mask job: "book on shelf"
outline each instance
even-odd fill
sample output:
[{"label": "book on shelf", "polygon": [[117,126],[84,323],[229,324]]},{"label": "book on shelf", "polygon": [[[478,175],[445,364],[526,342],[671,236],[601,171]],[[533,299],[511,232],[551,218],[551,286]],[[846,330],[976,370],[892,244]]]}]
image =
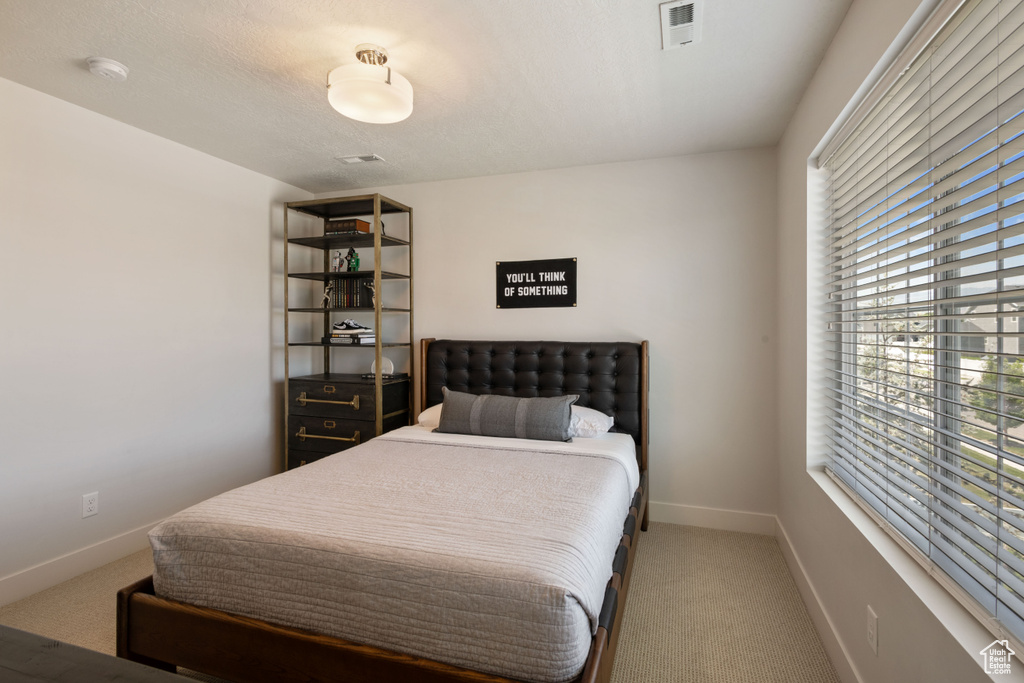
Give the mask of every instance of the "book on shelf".
[{"label": "book on shelf", "polygon": [[324,219],[324,232],[325,236],[344,234],[352,234],[369,233],[371,225],[365,221],[357,219],[344,219],[338,220]]},{"label": "book on shelf", "polygon": [[333,281],[329,302],[331,308],[367,308],[372,306],[372,287],[373,279],[369,277],[357,277],[353,278],[340,278]]},{"label": "book on shelf", "polygon": [[367,328],[352,330],[345,330],[333,329],[329,332],[331,336],[344,336],[348,337],[357,336],[374,336],[374,330]]},{"label": "book on shelf", "polygon": [[345,334],[343,335],[332,335],[321,338],[323,343],[343,345],[373,345],[376,340],[375,335],[357,335]]}]

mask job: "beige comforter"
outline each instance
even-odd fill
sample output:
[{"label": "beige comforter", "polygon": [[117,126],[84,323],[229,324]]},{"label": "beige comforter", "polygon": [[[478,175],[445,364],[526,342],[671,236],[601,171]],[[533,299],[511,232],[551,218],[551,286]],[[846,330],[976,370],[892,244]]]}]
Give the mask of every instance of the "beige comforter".
[{"label": "beige comforter", "polygon": [[565,681],[578,674],[586,659],[625,516],[638,481],[632,439],[618,433],[568,444],[431,433],[420,427],[406,427],[317,462],[226,493],[174,515],[149,532],[156,566],[155,589],[161,596],[510,677],[533,681]]}]

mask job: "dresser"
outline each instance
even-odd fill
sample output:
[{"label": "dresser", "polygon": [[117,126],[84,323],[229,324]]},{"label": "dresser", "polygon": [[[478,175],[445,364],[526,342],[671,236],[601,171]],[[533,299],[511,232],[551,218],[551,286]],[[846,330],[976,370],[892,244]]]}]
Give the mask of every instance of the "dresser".
[{"label": "dresser", "polygon": [[[377,435],[375,382],[372,377],[364,377],[358,374],[323,373],[289,378],[288,385],[288,469],[300,466],[367,441]],[[380,434],[409,424],[409,407],[410,381],[408,376],[394,378],[382,377],[382,418]]]}]

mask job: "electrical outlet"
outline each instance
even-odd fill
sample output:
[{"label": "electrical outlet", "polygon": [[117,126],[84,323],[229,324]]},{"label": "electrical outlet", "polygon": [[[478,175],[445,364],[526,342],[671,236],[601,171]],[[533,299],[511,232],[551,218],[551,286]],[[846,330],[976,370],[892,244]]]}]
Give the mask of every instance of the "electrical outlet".
[{"label": "electrical outlet", "polygon": [[82,518],[89,517],[98,514],[98,491],[82,495]]},{"label": "electrical outlet", "polygon": [[878,650],[878,631],[877,616],[869,604],[867,607],[867,640],[874,654],[877,656]]}]

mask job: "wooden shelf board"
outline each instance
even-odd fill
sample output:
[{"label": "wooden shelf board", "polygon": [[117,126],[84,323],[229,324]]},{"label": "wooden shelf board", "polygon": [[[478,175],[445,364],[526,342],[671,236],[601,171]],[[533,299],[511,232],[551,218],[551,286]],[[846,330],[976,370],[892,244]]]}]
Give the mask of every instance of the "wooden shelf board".
[{"label": "wooden shelf board", "polygon": [[[289,312],[319,313],[328,312],[374,312],[374,307],[334,307],[325,309],[318,307],[298,307],[288,309]],[[381,313],[409,313],[411,309],[405,308],[382,308]]]},{"label": "wooden shelf board", "polygon": [[[343,348],[356,348],[375,349],[375,344],[335,344],[319,342],[289,342],[288,346],[305,346],[320,347]],[[410,343],[383,343],[381,348],[390,348],[411,347]]]},{"label": "wooden shelf board", "polygon": [[[287,275],[294,278],[320,281],[324,282],[351,279],[365,279],[372,280],[374,275],[373,271],[341,272],[332,272],[316,271],[314,272],[292,272]],[[381,280],[408,280],[411,276],[403,274],[385,271],[381,271]]]},{"label": "wooden shelf board", "polygon": [[[370,233],[352,235],[350,234],[328,236],[298,237],[288,239],[288,243],[321,249],[335,249],[351,247],[374,247],[374,235]],[[410,246],[409,241],[385,235],[381,239],[382,247]]]},{"label": "wooden shelf board", "polygon": [[[290,202],[286,204],[287,208],[317,217],[331,219],[373,216],[374,212],[373,195],[363,195],[359,196]],[[407,213],[411,212],[411,208],[381,195],[381,214]]]}]

